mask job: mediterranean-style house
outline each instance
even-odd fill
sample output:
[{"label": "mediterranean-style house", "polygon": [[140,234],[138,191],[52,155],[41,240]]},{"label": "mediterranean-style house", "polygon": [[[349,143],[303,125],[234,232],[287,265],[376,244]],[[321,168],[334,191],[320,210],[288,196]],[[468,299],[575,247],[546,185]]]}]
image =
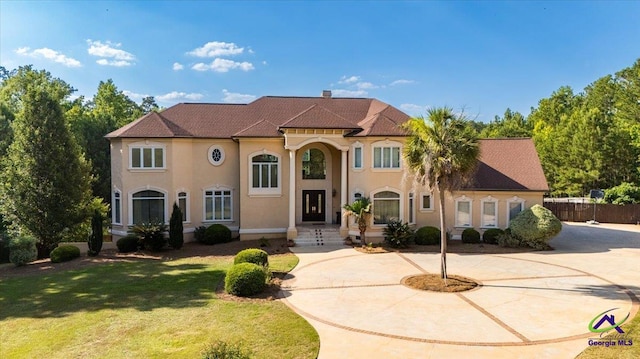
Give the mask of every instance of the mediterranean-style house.
[{"label": "mediterranean-style house", "polygon": [[[298,238],[299,232],[313,224],[326,224],[314,228],[339,228],[340,237],[360,235],[355,225],[342,218],[343,205],[363,196],[371,198],[373,211],[367,239],[382,241],[382,230],[391,219],[398,219],[419,227],[427,225],[439,226],[438,196],[423,188],[415,188],[406,175],[402,159],[403,144],[407,134],[398,126],[409,118],[407,114],[379,100],[368,98],[333,98],[330,91],[323,91],[322,97],[262,97],[248,104],[181,103],[157,113],[153,112],[107,135],[111,145],[112,194],[112,233],[117,237],[125,235],[132,224],[154,220],[168,221],[173,202],[182,208],[186,240],[191,239],[195,227],[217,223],[225,224],[242,240],[277,237]],[[455,240],[465,228],[473,227],[480,231],[490,228],[505,228],[517,213],[535,204],[541,204],[548,187],[537,153],[531,139],[489,139],[480,141],[481,155],[472,186],[446,196],[447,226]]]}]

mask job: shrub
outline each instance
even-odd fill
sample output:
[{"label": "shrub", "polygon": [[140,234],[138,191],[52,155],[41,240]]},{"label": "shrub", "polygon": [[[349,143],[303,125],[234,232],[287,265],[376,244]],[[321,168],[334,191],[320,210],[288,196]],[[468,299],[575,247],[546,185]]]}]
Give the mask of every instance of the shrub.
[{"label": "shrub", "polygon": [[36,244],[37,240],[33,237],[29,236],[19,236],[10,240],[9,245],[10,252],[9,256],[10,258],[10,262],[17,266],[21,266],[33,261],[37,259],[37,249]]},{"label": "shrub", "polygon": [[199,226],[194,229],[194,239],[199,242],[202,243],[204,243],[205,235],[207,227],[205,226]]},{"label": "shrub", "polygon": [[101,214],[98,210],[95,210],[91,222],[91,228],[92,230],[88,242],[88,256],[97,256],[102,249],[103,241],[103,218]]},{"label": "shrub", "polygon": [[152,222],[148,223],[144,223],[136,225],[131,228],[130,232],[138,236],[144,248],[153,251],[160,251],[164,247],[167,241],[163,233],[167,231],[167,227],[164,223],[158,222]]},{"label": "shrub", "polygon": [[175,249],[179,249],[183,246],[184,242],[183,227],[183,215],[181,210],[178,205],[174,202],[173,210],[170,218],[169,231],[169,239],[168,241],[170,246]]},{"label": "shrub", "polygon": [[462,233],[462,242],[465,243],[480,243],[480,241],[481,237],[479,232],[473,228],[466,228]]},{"label": "shrub", "polygon": [[431,226],[427,226],[419,228],[415,235],[415,243],[422,245],[435,245],[440,243],[441,239],[441,232],[438,228]]},{"label": "shrub", "polygon": [[266,282],[266,273],[263,267],[253,263],[240,263],[238,264],[234,264],[228,271],[225,278],[225,291],[231,294],[244,297],[260,293],[264,290]]},{"label": "shrub", "polygon": [[238,343],[230,344],[220,340],[218,340],[210,344],[209,344],[201,354],[201,359],[251,359],[252,355],[251,351],[244,348]]},{"label": "shrub", "polygon": [[118,249],[119,252],[124,253],[134,252],[134,251],[138,250],[139,246],[139,240],[138,236],[131,234],[117,240],[116,245]]},{"label": "shrub", "polygon": [[507,230],[497,236],[498,244],[499,246],[504,247],[510,247],[512,248],[519,247],[523,246],[521,239],[514,235],[513,235],[509,229],[507,229]]},{"label": "shrub", "polygon": [[605,190],[604,198],[605,202],[610,203],[621,205],[626,204],[640,203],[640,187],[628,182],[624,182],[619,185]]},{"label": "shrub", "polygon": [[498,236],[505,233],[504,232],[504,231],[498,228],[492,228],[484,231],[482,238],[483,242],[489,244],[498,244]]},{"label": "shrub", "polygon": [[231,232],[229,228],[221,224],[213,224],[206,229],[204,238],[202,243],[211,245],[216,244],[230,242],[231,240]]},{"label": "shrub", "polygon": [[73,245],[63,245],[54,249],[51,253],[50,259],[52,263],[59,263],[69,261],[76,258],[80,257],[80,249]]},{"label": "shrub", "polygon": [[0,237],[0,263],[5,263],[10,262],[9,258],[10,254],[9,245],[9,241],[7,237]]},{"label": "shrub", "polygon": [[399,221],[390,221],[384,229],[383,233],[384,235],[384,241],[393,247],[405,247],[413,241],[414,237],[414,231],[410,228],[408,223],[403,223]]},{"label": "shrub", "polygon": [[551,211],[539,205],[534,206],[521,212],[510,223],[510,229],[512,234],[521,240],[522,244],[525,244],[533,248],[541,249],[547,247],[547,242],[561,231],[562,225],[560,221],[555,217]]},{"label": "shrub", "polygon": [[234,258],[234,264],[245,263],[251,263],[266,267],[268,266],[268,253],[263,250],[255,248],[250,248],[238,252]]}]

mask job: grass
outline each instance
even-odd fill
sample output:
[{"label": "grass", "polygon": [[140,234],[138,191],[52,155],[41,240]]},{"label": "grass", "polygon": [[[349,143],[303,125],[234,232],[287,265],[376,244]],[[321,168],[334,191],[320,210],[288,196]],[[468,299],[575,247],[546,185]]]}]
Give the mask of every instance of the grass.
[{"label": "grass", "polygon": [[[116,357],[139,358],[197,358],[205,347],[216,340],[242,343],[260,358],[316,358],[319,348],[319,338],[312,326],[279,301],[228,301],[217,298],[215,291],[233,260],[229,257],[195,257],[169,261],[151,260],[135,260],[89,266],[81,269],[6,279],[0,282],[0,357],[13,358],[45,357],[50,358],[109,358]],[[294,255],[271,255],[272,271],[287,271],[294,267],[298,260]]]},{"label": "grass", "polygon": [[477,287],[478,283],[468,278],[456,275],[448,275],[446,284],[439,274],[423,274],[419,275],[411,276],[402,280],[402,283],[407,286],[415,289],[442,292],[458,292],[470,290]]},{"label": "grass", "polygon": [[[603,337],[602,339],[598,338],[599,341],[606,341],[610,340],[614,341],[617,345],[607,347],[601,346],[593,346],[586,349],[579,355],[575,359],[633,359],[640,358],[640,314],[639,312],[630,323],[626,323],[621,326],[622,330],[626,333],[622,334],[617,333],[615,330],[610,334]],[[631,340],[633,344],[630,346],[619,346],[618,343],[619,339],[628,341]],[[593,338],[597,338],[596,334]]]}]

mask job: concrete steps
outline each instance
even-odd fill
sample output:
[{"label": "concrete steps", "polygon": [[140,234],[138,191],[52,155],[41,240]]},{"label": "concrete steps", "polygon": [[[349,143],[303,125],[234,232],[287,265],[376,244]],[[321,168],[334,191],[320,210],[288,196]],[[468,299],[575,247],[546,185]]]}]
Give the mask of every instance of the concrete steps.
[{"label": "concrete steps", "polygon": [[319,226],[315,227],[311,226],[305,226],[303,227],[298,227],[298,235],[295,240],[296,246],[324,246],[329,245],[333,246],[340,245],[344,245],[344,239],[340,235],[339,227],[335,227]]}]

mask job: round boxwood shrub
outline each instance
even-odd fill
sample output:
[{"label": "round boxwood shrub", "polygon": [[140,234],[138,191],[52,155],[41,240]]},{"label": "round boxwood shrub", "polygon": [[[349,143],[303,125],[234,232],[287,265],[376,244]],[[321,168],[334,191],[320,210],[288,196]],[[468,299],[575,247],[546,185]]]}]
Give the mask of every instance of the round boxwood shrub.
[{"label": "round boxwood shrub", "polygon": [[543,248],[547,246],[547,242],[561,231],[562,227],[561,223],[551,211],[539,205],[534,206],[521,212],[510,223],[510,229],[512,234],[530,247],[537,248]]},{"label": "round boxwood shrub", "polygon": [[131,234],[117,240],[116,245],[118,249],[118,251],[122,253],[126,253],[133,252],[137,250],[139,246],[139,240],[138,236]]},{"label": "round boxwood shrub", "polygon": [[51,252],[50,257],[52,263],[57,263],[69,261],[76,258],[80,257],[80,249],[73,245],[63,245],[56,248]]},{"label": "round boxwood shrub", "polygon": [[225,291],[231,294],[244,297],[260,293],[264,290],[266,283],[266,274],[263,267],[253,263],[240,263],[238,264],[234,264],[228,271],[225,278]]},{"label": "round boxwood shrub", "polygon": [[234,258],[234,264],[245,263],[253,263],[264,267],[268,267],[268,254],[263,250],[255,248],[250,248],[238,252]]},{"label": "round boxwood shrub", "polygon": [[465,243],[480,243],[481,236],[479,232],[473,228],[467,228],[463,231],[462,236],[462,242]]},{"label": "round boxwood shrub", "polygon": [[231,237],[231,232],[229,228],[224,225],[220,224],[213,224],[206,229],[204,237],[202,243],[211,245],[216,244],[230,242],[232,238]]},{"label": "round boxwood shrub", "polygon": [[441,237],[441,232],[438,228],[431,226],[426,226],[420,228],[415,234],[414,240],[416,244],[423,245],[435,245],[440,243]]},{"label": "round boxwood shrub", "polygon": [[21,266],[33,261],[37,259],[37,255],[38,253],[36,245],[37,240],[33,237],[29,236],[17,236],[19,237],[12,238],[9,243],[10,254],[9,255],[10,262],[17,266]]},{"label": "round boxwood shrub", "polygon": [[489,244],[498,244],[498,236],[504,234],[504,231],[498,228],[492,228],[484,231],[482,238],[483,242]]}]

